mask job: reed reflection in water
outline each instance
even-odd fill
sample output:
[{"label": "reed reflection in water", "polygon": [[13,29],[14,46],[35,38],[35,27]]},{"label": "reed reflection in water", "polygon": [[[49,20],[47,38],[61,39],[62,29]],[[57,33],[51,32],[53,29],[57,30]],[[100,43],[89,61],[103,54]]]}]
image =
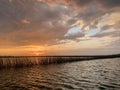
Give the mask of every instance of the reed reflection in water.
[{"label": "reed reflection in water", "polygon": [[119,90],[120,88],[120,58],[114,58],[112,59],[103,59],[97,60],[85,61],[69,63],[57,64],[33,66],[31,67],[18,68],[2,69],[0,71],[0,90]]}]

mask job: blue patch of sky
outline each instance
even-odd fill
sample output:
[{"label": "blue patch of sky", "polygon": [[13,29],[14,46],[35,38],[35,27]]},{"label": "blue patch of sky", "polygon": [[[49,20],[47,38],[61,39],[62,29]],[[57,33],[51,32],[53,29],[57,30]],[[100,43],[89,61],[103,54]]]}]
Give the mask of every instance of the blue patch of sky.
[{"label": "blue patch of sky", "polygon": [[82,32],[81,29],[81,27],[79,26],[74,27],[70,28],[66,34],[63,36],[69,36],[77,34],[81,32]]},{"label": "blue patch of sky", "polygon": [[89,36],[95,35],[96,34],[100,32],[100,29],[96,28],[94,29],[93,29],[86,31],[86,35]]}]

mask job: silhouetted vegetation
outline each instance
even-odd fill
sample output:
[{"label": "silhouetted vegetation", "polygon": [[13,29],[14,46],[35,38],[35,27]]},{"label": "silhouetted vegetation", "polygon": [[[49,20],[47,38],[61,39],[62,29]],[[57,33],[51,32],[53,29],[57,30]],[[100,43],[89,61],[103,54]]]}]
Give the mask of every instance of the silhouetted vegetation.
[{"label": "silhouetted vegetation", "polygon": [[27,66],[38,65],[43,64],[41,65],[46,64],[58,64],[66,62],[82,61],[89,60],[103,59],[112,58],[120,58],[120,54],[115,54],[117,55],[102,55],[90,56],[92,55],[84,56],[0,56],[0,68],[5,67],[22,67]]}]

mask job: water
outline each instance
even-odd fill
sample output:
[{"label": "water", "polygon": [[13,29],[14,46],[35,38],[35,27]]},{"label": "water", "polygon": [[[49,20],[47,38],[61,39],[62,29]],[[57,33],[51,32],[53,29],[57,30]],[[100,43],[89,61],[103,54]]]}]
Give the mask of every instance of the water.
[{"label": "water", "polygon": [[0,90],[120,90],[120,58],[115,58],[113,59],[101,59],[97,60],[85,61],[76,62],[60,64],[46,65],[42,65],[30,67],[19,68],[1,69],[0,72]]}]

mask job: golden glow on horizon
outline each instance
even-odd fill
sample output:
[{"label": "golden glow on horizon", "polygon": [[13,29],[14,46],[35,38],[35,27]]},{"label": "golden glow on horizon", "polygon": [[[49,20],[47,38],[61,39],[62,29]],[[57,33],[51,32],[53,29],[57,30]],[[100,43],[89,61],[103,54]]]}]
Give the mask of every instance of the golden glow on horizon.
[{"label": "golden glow on horizon", "polygon": [[22,47],[26,49],[26,52],[27,50],[29,54],[34,56],[38,56],[45,55],[45,50],[47,50],[47,47],[41,46],[40,46],[31,45],[27,46]]},{"label": "golden glow on horizon", "polygon": [[[104,0],[103,1],[97,0],[83,0],[85,1],[77,0],[7,0],[3,0],[0,4],[1,13],[0,18],[1,18],[0,23],[0,55],[33,55],[37,56],[42,55],[59,55],[59,53],[66,54],[68,54],[66,52],[73,54],[75,52],[78,54],[82,52],[82,51],[86,51],[91,53],[92,51],[97,49],[104,48],[109,51],[108,46],[112,48],[114,50],[118,50],[119,48],[119,44],[120,20],[120,9],[119,5],[115,0],[108,2]],[[104,54],[104,50],[100,52]]]},{"label": "golden glow on horizon", "polygon": [[45,52],[43,51],[31,51],[30,54],[34,56],[41,56],[45,55]]}]

